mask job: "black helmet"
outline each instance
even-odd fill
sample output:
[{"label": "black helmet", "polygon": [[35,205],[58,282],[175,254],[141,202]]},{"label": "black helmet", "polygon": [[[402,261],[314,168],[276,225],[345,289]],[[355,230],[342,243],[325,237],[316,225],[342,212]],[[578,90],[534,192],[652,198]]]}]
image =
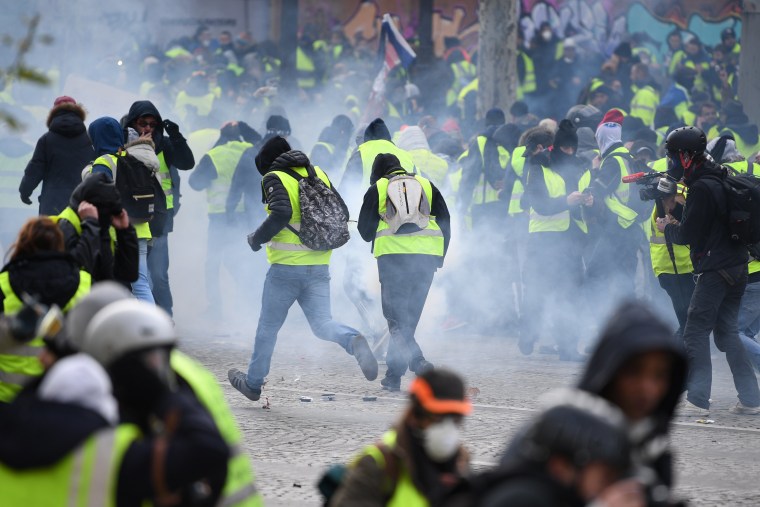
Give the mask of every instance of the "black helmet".
[{"label": "black helmet", "polygon": [[675,155],[681,152],[687,152],[693,155],[699,155],[704,153],[706,149],[707,140],[704,132],[698,128],[690,126],[674,129],[667,137],[666,142],[666,151],[671,155]]}]

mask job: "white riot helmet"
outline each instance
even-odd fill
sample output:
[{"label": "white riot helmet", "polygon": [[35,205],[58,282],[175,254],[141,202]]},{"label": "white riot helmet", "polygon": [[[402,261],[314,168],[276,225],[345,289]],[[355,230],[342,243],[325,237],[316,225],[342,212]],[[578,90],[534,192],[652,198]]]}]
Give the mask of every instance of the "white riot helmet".
[{"label": "white riot helmet", "polygon": [[82,350],[86,328],[95,315],[102,309],[116,301],[132,299],[132,293],[119,283],[111,281],[104,281],[94,285],[89,293],[80,300],[66,315],[65,328],[66,345],[75,351]]},{"label": "white riot helmet", "polygon": [[165,311],[152,304],[136,300],[130,299],[112,303],[101,310],[94,316],[85,330],[82,351],[88,353],[107,368],[117,360],[129,353],[142,350],[174,345],[177,339],[172,320]]}]

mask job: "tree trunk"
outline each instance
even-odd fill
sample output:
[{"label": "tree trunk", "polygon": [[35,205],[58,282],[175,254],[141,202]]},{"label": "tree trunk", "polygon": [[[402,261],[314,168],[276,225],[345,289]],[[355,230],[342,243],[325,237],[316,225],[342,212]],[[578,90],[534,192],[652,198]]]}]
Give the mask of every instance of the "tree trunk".
[{"label": "tree trunk", "polygon": [[483,117],[490,108],[497,107],[507,112],[513,103],[517,88],[517,34],[519,10],[518,0],[480,0],[478,15],[479,19],[478,80],[478,96],[477,104],[479,117]]},{"label": "tree trunk", "polygon": [[760,115],[760,52],[754,50],[760,48],[760,0],[745,0],[743,4],[740,63],[739,70],[739,88],[738,92],[739,98],[743,105],[745,113],[756,123]]}]

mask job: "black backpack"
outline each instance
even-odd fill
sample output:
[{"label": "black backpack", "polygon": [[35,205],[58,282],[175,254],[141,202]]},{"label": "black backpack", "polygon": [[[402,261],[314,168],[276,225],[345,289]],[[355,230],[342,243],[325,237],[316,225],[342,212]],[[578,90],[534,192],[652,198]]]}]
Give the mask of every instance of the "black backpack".
[{"label": "black backpack", "polygon": [[306,168],[309,175],[305,178],[292,169],[275,169],[289,175],[298,181],[301,217],[300,230],[287,226],[292,232],[296,234],[304,245],[312,250],[325,251],[337,248],[345,244],[350,238],[348,227],[348,216],[345,205],[340,195],[318,177],[313,166],[309,164]]},{"label": "black backpack", "polygon": [[160,184],[153,171],[137,158],[126,153],[117,157],[116,167],[112,166],[113,160],[109,157],[104,157],[113,175],[114,183],[121,197],[123,207],[133,221],[142,222],[152,221],[157,212],[166,212],[166,199]]},{"label": "black backpack", "polygon": [[731,239],[746,245],[753,258],[760,259],[760,179],[750,174],[740,173],[730,171],[725,179],[720,180],[727,198],[728,226]]}]

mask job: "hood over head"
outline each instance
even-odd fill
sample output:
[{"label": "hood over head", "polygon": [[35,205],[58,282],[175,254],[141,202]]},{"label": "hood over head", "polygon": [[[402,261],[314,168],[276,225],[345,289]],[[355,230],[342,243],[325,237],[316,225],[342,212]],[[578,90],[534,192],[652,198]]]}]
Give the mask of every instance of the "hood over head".
[{"label": "hood over head", "polygon": [[116,154],[124,144],[124,135],[121,127],[119,123],[116,119],[109,117],[102,117],[93,121],[89,126],[88,133],[97,157],[106,154]]},{"label": "hood over head", "polygon": [[367,127],[364,132],[364,142],[375,140],[384,140],[391,141],[391,135],[389,130],[384,121],[380,118],[375,118]]},{"label": "hood over head", "polygon": [[409,126],[400,133],[396,145],[400,148],[406,150],[414,150],[421,149],[430,151],[430,147],[427,138],[421,128],[417,126]]},{"label": "hood over head", "polygon": [[401,171],[406,172],[401,166],[399,159],[394,154],[378,154],[375,159],[372,166],[372,171],[370,177],[370,184],[374,184],[382,177],[397,171]]},{"label": "hood over head", "polygon": [[122,136],[126,139],[126,127],[135,127],[135,122],[140,118],[146,116],[151,116],[156,117],[157,125],[152,134],[153,140],[157,147],[157,150],[160,151],[161,143],[163,136],[163,119],[155,105],[151,101],[145,100],[134,102],[127,113],[126,117],[124,117],[122,126],[125,130]]},{"label": "hood over head", "polygon": [[49,112],[46,123],[47,127],[55,132],[72,137],[80,134],[86,131],[84,124],[86,117],[86,113],[83,107],[79,104],[68,102],[62,102],[55,105]]},{"label": "hood over head", "polygon": [[492,126],[499,126],[505,124],[506,120],[504,112],[498,108],[492,108],[486,112],[485,119],[485,124],[487,127]]},{"label": "hood over head", "polygon": [[520,127],[513,123],[509,123],[499,126],[493,133],[492,139],[511,153],[518,144],[521,134],[522,133]]},{"label": "hood over head", "polygon": [[121,199],[119,193],[110,177],[104,173],[92,173],[85,178],[74,190],[70,198],[69,205],[72,209],[76,210],[82,201],[87,201],[94,205],[98,208],[99,215],[104,214],[108,216],[110,223],[110,216],[118,215],[121,211],[122,207]]},{"label": "hood over head", "polygon": [[608,399],[609,391],[616,376],[628,361],[640,354],[655,351],[665,351],[672,356],[672,368],[668,391],[652,417],[658,430],[665,431],[680,397],[686,378],[686,358],[682,345],[667,325],[644,304],[632,300],[621,305],[609,319],[585,367],[584,372],[578,385],[579,389],[600,395]]},{"label": "hood over head", "polygon": [[257,169],[262,176],[269,172],[274,161],[281,155],[290,151],[291,147],[287,141],[283,137],[275,136],[267,141],[261,148],[255,158],[255,162]]}]

